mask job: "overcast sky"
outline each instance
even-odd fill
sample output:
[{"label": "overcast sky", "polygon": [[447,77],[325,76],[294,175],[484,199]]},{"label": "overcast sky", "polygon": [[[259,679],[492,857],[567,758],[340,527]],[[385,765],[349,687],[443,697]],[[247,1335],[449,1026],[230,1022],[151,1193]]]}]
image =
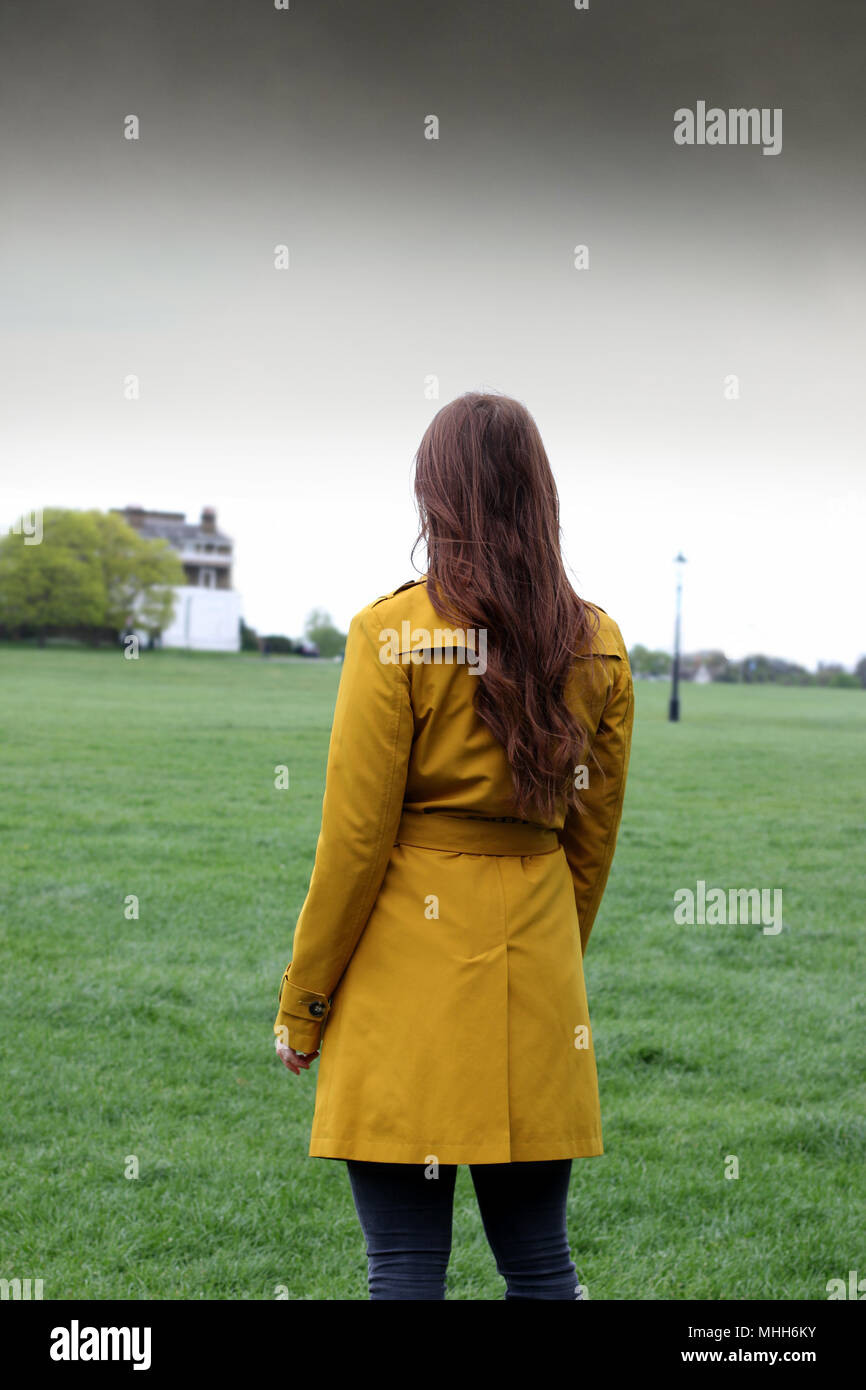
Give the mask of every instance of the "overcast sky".
[{"label": "overcast sky", "polygon": [[[141,506],[197,514],[209,504],[236,543],[235,581],[251,626],[299,635],[309,609],[323,605],[343,629],[360,606],[413,576],[412,458],[432,414],[465,389],[494,388],[522,399],[538,421],[560,490],[566,559],[577,590],[615,616],[629,645],[672,646],[675,553],[686,553],[683,645],[852,664],[866,651],[862,612],[866,127],[862,70],[866,9],[859,0],[648,0],[512,3],[407,4],[405,0],[294,0],[285,12],[268,3],[4,0],[0,20],[3,303],[0,319],[3,466],[0,526],[32,506]],[[697,105],[782,109],[783,149],[772,157],[754,145],[675,145],[674,111]],[[124,400],[124,377],[140,377],[140,400]],[[589,246],[589,269],[574,269],[575,245]],[[289,269],[274,269],[274,247],[289,246]],[[124,140],[124,119],[139,117],[140,139]],[[427,116],[439,117],[439,140],[424,139]],[[728,375],[739,378],[739,400],[724,397]],[[439,399],[424,396],[429,376],[438,378]]]}]

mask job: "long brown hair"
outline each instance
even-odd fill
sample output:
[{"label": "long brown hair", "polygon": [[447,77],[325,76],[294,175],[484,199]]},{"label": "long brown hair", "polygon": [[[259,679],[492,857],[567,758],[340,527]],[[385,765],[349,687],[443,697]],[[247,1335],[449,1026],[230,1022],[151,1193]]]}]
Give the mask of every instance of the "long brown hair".
[{"label": "long brown hair", "polygon": [[536,423],[523,404],[502,394],[467,392],[440,409],[425,432],[415,458],[415,493],[421,527],[411,554],[423,539],[428,554],[427,587],[436,612],[449,621],[487,630],[486,672],[476,677],[475,710],[505,749],[511,767],[516,815],[526,819],[534,813],[553,820],[559,798],[582,810],[573,772],[586,753],[589,738],[563,700],[566,682],[577,654],[591,655],[592,638],[599,625],[598,614],[577,596],[567,578],[562,558],[558,492]]}]

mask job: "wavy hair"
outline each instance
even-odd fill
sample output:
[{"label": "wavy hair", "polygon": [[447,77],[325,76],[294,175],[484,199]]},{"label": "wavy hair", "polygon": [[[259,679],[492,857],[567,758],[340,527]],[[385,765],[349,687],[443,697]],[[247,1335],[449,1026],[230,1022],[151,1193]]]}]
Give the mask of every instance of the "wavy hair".
[{"label": "wavy hair", "polygon": [[564,702],[565,686],[577,655],[592,656],[592,639],[599,626],[598,614],[576,594],[567,578],[562,558],[558,491],[536,423],[523,404],[502,394],[467,392],[440,409],[427,428],[416,455],[414,488],[421,526],[411,554],[423,540],[427,551],[427,587],[433,607],[445,620],[487,630],[486,671],[475,678],[474,709],[506,751],[512,775],[515,813],[521,818],[554,819],[560,798],[582,811],[573,771],[584,759],[591,739]]}]

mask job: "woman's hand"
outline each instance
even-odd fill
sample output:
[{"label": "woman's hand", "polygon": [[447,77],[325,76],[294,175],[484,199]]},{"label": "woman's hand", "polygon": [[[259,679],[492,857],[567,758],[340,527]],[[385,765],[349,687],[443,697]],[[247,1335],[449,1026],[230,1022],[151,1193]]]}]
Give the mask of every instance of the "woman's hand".
[{"label": "woman's hand", "polygon": [[298,1075],[301,1069],[309,1069],[310,1063],[319,1055],[318,1051],[307,1054],[298,1053],[275,1037],[274,1041],[277,1054],[287,1069]]}]

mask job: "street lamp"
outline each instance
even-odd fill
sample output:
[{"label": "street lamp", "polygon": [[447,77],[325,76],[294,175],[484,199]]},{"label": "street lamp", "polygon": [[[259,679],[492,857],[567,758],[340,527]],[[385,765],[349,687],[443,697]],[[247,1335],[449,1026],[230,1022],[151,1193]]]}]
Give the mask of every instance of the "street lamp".
[{"label": "street lamp", "polygon": [[679,682],[681,615],[681,599],[683,566],[687,562],[681,551],[675,559],[676,571],[677,576],[675,634],[672,674],[672,686],[669,707],[669,722],[679,722],[679,696],[678,692]]}]

